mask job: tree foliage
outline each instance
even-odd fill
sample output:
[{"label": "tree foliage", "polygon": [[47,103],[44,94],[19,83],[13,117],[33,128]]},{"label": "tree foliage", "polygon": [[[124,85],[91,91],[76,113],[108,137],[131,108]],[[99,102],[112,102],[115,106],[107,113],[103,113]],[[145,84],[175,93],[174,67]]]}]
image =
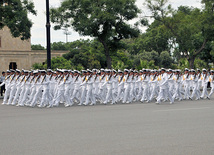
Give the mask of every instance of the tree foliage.
[{"label": "tree foliage", "polygon": [[54,28],[56,29],[60,29],[63,27],[71,27],[81,35],[94,37],[96,39],[103,45],[107,63],[107,67],[111,69],[111,52],[114,52],[121,47],[120,40],[135,37],[137,37],[140,31],[135,27],[128,24],[128,21],[132,20],[138,16],[139,10],[135,4],[136,0],[98,0],[64,0],[60,7],[51,9],[51,18],[52,22],[56,24]]},{"label": "tree foliage", "polygon": [[178,45],[179,52],[183,54],[188,60],[191,68],[195,67],[194,66],[194,61],[197,56],[203,51],[207,42],[213,39],[214,14],[212,9],[213,5],[213,1],[212,3],[212,7],[211,6],[210,0],[204,2],[202,1],[205,5],[205,9],[201,10],[197,8],[192,8],[185,6],[181,6],[176,10],[172,9],[171,5],[167,5],[168,0],[146,0],[146,5],[150,10],[152,13],[152,18],[153,18],[163,24],[168,31],[174,39],[173,39]]},{"label": "tree foliage", "polygon": [[[60,42],[52,43],[52,49],[57,50],[67,50],[71,51],[61,57],[53,58],[53,68],[64,68],[79,69],[108,68],[123,69],[127,68],[138,69],[146,68],[157,69],[162,67],[175,69],[178,68],[182,69],[187,68],[202,68],[209,67],[208,64],[214,61],[214,12],[214,4],[213,0],[202,0],[202,9],[185,6],[180,6],[176,9],[172,9],[171,5],[168,5],[168,0],[146,0],[145,5],[151,10],[153,20],[150,24],[145,18],[140,19],[141,24],[148,27],[144,33],[140,33],[137,28],[126,23],[136,17],[139,11],[135,4],[135,0],[120,0],[116,1],[112,0],[64,0],[59,8],[52,9],[52,21],[56,24],[54,29],[60,29],[63,27],[71,27],[82,35],[87,35],[95,38],[91,40],[78,40],[73,42],[67,43]],[[36,64],[40,68],[46,65]]]},{"label": "tree foliage", "polygon": [[35,45],[31,45],[31,49],[34,50],[45,50],[45,49],[41,44],[37,44]]},{"label": "tree foliage", "polygon": [[36,15],[36,11],[34,9],[34,5],[32,1],[28,0],[1,0],[0,3],[0,29],[1,29],[5,26],[7,26],[9,28],[12,35],[12,36],[17,37],[21,37],[22,40],[29,39],[31,35],[30,32],[31,26],[32,28],[32,23],[30,19],[28,18],[27,14],[30,13]]}]

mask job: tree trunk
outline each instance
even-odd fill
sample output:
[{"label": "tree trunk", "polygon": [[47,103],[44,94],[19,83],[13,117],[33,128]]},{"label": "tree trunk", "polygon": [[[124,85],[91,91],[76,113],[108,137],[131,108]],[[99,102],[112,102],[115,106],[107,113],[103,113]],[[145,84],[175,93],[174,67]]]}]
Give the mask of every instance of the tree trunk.
[{"label": "tree trunk", "polygon": [[109,52],[108,50],[107,52],[105,48],[106,54],[107,66],[108,69],[111,69],[112,67],[111,58],[109,54]]},{"label": "tree trunk", "polygon": [[110,69],[112,68],[111,57],[110,56],[110,52],[108,47],[105,42],[101,39],[99,37],[99,40],[103,45],[105,51],[107,66],[107,68]]},{"label": "tree trunk", "polygon": [[187,60],[189,61],[189,66],[191,70],[192,68],[193,70],[194,66],[195,57],[191,57]]}]

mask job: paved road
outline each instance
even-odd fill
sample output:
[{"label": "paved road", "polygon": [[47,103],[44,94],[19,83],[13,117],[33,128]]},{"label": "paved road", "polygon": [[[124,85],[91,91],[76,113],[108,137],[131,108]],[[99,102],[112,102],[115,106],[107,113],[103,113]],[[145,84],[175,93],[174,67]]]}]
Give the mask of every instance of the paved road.
[{"label": "paved road", "polygon": [[172,105],[165,103],[161,105],[157,105],[154,103],[144,104],[140,103],[111,105],[102,105],[82,107],[76,106],[68,108],[61,107],[49,109],[45,109],[22,107],[17,107],[0,105],[0,154],[5,155],[60,155],[64,154],[75,155],[210,155],[214,154],[214,96],[211,100],[189,101],[177,102]]}]

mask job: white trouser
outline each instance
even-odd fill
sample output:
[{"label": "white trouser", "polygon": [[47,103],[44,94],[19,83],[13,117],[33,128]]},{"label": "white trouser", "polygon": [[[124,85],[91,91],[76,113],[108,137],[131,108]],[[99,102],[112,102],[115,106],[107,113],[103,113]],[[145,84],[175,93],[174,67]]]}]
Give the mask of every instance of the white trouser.
[{"label": "white trouser", "polygon": [[206,96],[207,98],[208,94],[207,89],[207,84],[205,84],[204,83],[203,88],[201,95],[201,98],[204,98]]},{"label": "white trouser", "polygon": [[129,99],[129,94],[130,88],[128,87],[123,87],[125,88],[123,96],[123,103],[129,103],[128,97]]},{"label": "white trouser", "polygon": [[187,85],[184,85],[184,92],[185,90],[184,95],[184,99],[189,99],[190,95],[190,88],[189,84],[185,84]]},{"label": "white trouser", "polygon": [[141,101],[142,102],[149,99],[149,87],[148,86],[144,86],[143,88],[143,92],[142,96]]},{"label": "white trouser", "polygon": [[75,99],[79,101],[78,95],[79,91],[79,89],[75,88],[73,91],[71,98],[71,104],[73,104],[74,100]]},{"label": "white trouser", "polygon": [[31,90],[31,94],[30,92],[29,98],[26,104],[26,105],[30,105],[33,100],[34,96],[36,92],[36,87],[34,86],[30,88]]},{"label": "white trouser", "polygon": [[22,104],[20,105],[22,105],[26,104],[28,97],[30,93],[30,86],[26,86],[25,89],[25,91],[22,99],[20,103]]},{"label": "white trouser", "polygon": [[86,99],[85,105],[88,105],[89,103],[90,100],[92,104],[96,104],[95,96],[94,95],[92,91],[92,88],[89,88],[88,90],[87,88]]},{"label": "white trouser", "polygon": [[3,104],[6,104],[7,100],[9,97],[11,89],[12,88],[8,87],[5,92],[3,102]]},{"label": "white trouser", "polygon": [[[159,96],[157,100],[158,103],[160,103],[162,98],[165,98],[168,97],[171,103],[172,102],[173,104],[174,101],[171,95],[171,93],[169,93],[169,89],[167,88],[164,89],[160,88]],[[165,97],[165,96],[166,96],[167,97]]]},{"label": "white trouser", "polygon": [[210,99],[211,96],[214,92],[214,87],[211,87],[211,90],[208,96]]},{"label": "white trouser", "polygon": [[16,104],[18,100],[23,87],[17,87],[17,88],[14,99],[13,100],[12,105],[15,105]]},{"label": "white trouser", "polygon": [[42,90],[40,86],[39,88],[37,88],[36,92],[32,101],[30,105],[30,106],[34,107],[38,102],[40,99],[42,95]]},{"label": "white trouser", "polygon": [[52,103],[53,106],[59,106],[59,103],[62,97],[63,99],[64,97],[65,90],[58,90],[56,95],[53,100]]},{"label": "white trouser", "polygon": [[14,86],[15,87],[11,87],[10,95],[9,96],[8,105],[12,104],[12,102],[15,96],[17,88]]}]

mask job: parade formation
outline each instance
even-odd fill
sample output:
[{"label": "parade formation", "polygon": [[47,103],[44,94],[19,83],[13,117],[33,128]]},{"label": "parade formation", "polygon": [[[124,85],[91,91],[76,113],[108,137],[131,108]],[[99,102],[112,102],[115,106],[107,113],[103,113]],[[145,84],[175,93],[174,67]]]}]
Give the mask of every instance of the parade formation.
[{"label": "parade formation", "polygon": [[[5,79],[0,86],[5,85],[6,89],[2,105],[24,106],[35,107],[34,106],[51,108],[59,106],[59,104],[63,104],[66,108],[75,104],[80,105],[85,105],[108,104],[116,104],[120,102],[124,103],[143,102],[155,102],[158,104],[168,101],[172,105],[176,99],[177,101],[190,100],[209,99],[214,92],[214,70],[208,71],[204,68],[201,73],[200,69],[195,70],[186,68],[183,74],[180,69],[175,70],[163,68],[159,70],[142,69],[141,71],[124,69],[124,71],[118,70],[102,69],[84,70],[80,71],[76,70],[57,69],[56,71],[49,70],[34,70],[30,71],[26,70],[7,70]],[[209,81],[210,83],[211,89],[208,94],[207,87]]]}]

